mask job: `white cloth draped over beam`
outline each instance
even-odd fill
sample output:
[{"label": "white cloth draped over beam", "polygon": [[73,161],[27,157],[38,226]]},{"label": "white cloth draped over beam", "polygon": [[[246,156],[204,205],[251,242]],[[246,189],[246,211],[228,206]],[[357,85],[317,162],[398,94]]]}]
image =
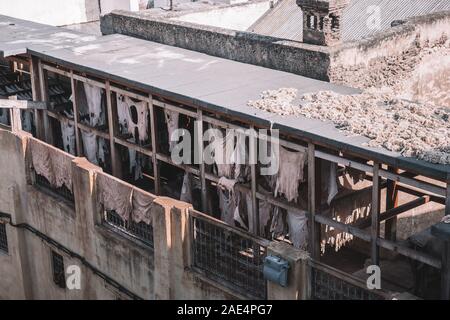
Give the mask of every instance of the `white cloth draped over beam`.
[{"label": "white cloth draped over beam", "polygon": [[172,151],[175,146],[177,142],[171,140],[172,134],[178,129],[179,119],[179,113],[177,112],[165,109],[164,111],[166,124],[167,124],[168,132],[169,151],[172,152]]},{"label": "white cloth draped over beam", "polygon": [[98,165],[98,155],[97,157],[98,147],[97,138],[95,134],[92,132],[88,132],[81,129],[81,133],[83,144],[84,154],[88,160],[90,162],[96,165]]},{"label": "white cloth draped over beam", "polygon": [[148,194],[134,188],[132,195],[132,209],[131,216],[133,221],[137,223],[141,222],[141,221],[149,225],[152,225],[152,213],[153,203],[155,198]]},{"label": "white cloth draped over beam", "polygon": [[72,158],[58,149],[48,145],[39,142],[33,139],[29,140],[31,151],[31,155],[33,167],[36,173],[46,178],[53,187],[58,188],[62,187],[63,185],[72,192],[72,183],[71,164]]},{"label": "white cloth draped over beam", "polygon": [[77,154],[76,153],[75,150],[76,146],[75,129],[74,125],[72,125],[67,121],[61,121],[60,125],[61,125],[62,138],[64,150],[69,153],[73,155]]},{"label": "white cloth draped over beam", "polygon": [[237,224],[253,233],[253,214],[251,198],[249,194],[242,193],[234,188],[235,184],[248,179],[250,169],[248,163],[248,154],[244,135],[238,132],[228,130],[223,137],[222,130],[210,125],[213,140],[210,144],[214,154],[214,162],[217,167],[217,173],[219,177],[218,187],[219,205],[221,216],[221,220],[231,225]]},{"label": "white cloth draped over beam", "polygon": [[280,146],[278,155],[279,157],[279,170],[277,176],[276,184],[274,192],[275,196],[284,195],[288,202],[297,201],[298,197],[298,190],[300,182],[304,182],[304,174],[303,176],[304,167],[307,162],[307,154],[304,152],[291,152]]},{"label": "white cloth draped over beam", "polygon": [[152,217],[151,213],[153,204],[155,198],[149,194],[117,179],[103,174],[98,174],[96,179],[97,183],[97,195],[98,203],[103,205],[104,210],[116,212],[122,219],[129,221],[131,218],[135,223],[143,222],[147,224],[152,224]]},{"label": "white cloth draped over beam", "polygon": [[105,113],[102,109],[102,89],[98,87],[91,85],[87,83],[83,83],[84,90],[86,98],[89,115],[89,125],[93,127],[100,125],[104,125],[106,122],[106,117]]},{"label": "white cloth draped over beam", "polygon": [[307,250],[308,242],[308,232],[306,212],[299,213],[297,212],[292,212],[288,210],[287,213],[287,221],[289,229],[289,237],[294,246],[295,247],[303,250]]},{"label": "white cloth draped over beam", "polygon": [[[130,133],[133,137],[127,140],[135,144],[138,140],[141,145],[148,140],[148,124],[149,126],[148,117],[149,111],[147,102],[134,100],[126,96],[118,95],[117,98],[117,111],[122,134]],[[134,180],[137,180],[143,177],[143,168],[145,164],[144,157],[142,154],[138,153],[134,150],[128,148],[129,158],[129,172],[132,173],[134,167]],[[137,122],[134,122],[131,115],[131,106],[135,107],[137,114]],[[136,129],[137,128],[138,135],[136,138]]]},{"label": "white cloth draped over beam", "polygon": [[[332,203],[330,209],[327,211],[321,213],[339,222],[346,224],[352,224],[359,220],[367,217],[371,214],[372,196],[372,190],[369,188],[357,192],[350,195],[350,191],[341,187],[339,192],[339,196],[349,194],[346,198],[338,199]],[[322,236],[321,249],[324,253],[326,245],[329,245],[338,251],[353,239],[352,235],[333,228],[333,227],[322,225]],[[347,179],[352,179],[349,177],[344,177]]]}]

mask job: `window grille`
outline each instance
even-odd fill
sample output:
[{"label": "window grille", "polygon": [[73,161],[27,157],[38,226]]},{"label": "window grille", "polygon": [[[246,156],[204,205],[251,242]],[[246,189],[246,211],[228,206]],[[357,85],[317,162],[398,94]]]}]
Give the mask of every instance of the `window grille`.
[{"label": "window grille", "polygon": [[243,232],[233,231],[234,228],[220,224],[199,215],[195,216],[191,215],[193,252],[193,264],[195,268],[199,270],[206,276],[227,286],[240,291],[252,297],[262,299],[266,299],[266,281],[263,275],[263,262],[266,255],[266,243],[262,244],[260,239],[254,238],[249,234],[247,238]]},{"label": "window grille", "polygon": [[2,223],[0,223],[0,251],[5,252],[3,253],[8,253],[8,244],[6,230],[6,224]]},{"label": "window grille", "polygon": [[104,222],[109,225],[114,227],[134,238],[141,241],[147,245],[153,248],[153,231],[152,226],[142,222],[137,223],[133,221],[128,221],[124,220],[114,211],[108,211],[104,210]]},{"label": "window grille", "polygon": [[66,288],[65,278],[65,274],[64,261],[62,256],[54,251],[52,251],[52,262],[53,276],[53,280],[56,285],[61,288]]},{"label": "window grille", "polygon": [[56,188],[50,184],[50,182],[43,176],[39,175],[35,173],[35,184],[40,187],[47,190],[57,194],[66,200],[72,203],[74,203],[74,196],[72,192],[66,187],[64,185],[58,188]]}]

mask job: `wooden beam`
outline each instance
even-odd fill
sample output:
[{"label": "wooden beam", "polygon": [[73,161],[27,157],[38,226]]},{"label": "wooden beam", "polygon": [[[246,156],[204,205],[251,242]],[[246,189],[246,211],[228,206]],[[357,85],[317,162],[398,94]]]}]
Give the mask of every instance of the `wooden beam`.
[{"label": "wooden beam", "polygon": [[47,109],[47,103],[40,101],[15,100],[11,99],[11,97],[8,98],[10,99],[0,99],[0,108],[8,108],[23,109],[27,110],[28,109],[36,109],[40,110]]},{"label": "wooden beam", "polygon": [[[381,169],[379,169],[379,176],[385,178],[396,181],[399,186],[402,185],[412,186],[440,196],[445,196],[445,189],[434,184],[419,180],[411,178],[410,179],[410,175],[402,174],[398,174]],[[339,156],[329,154],[325,152],[321,151],[316,151],[316,157],[337,163],[339,164],[366,172],[370,172],[373,170],[373,166],[349,160]]]},{"label": "wooden beam", "polygon": [[199,164],[200,170],[201,195],[201,199],[202,207],[203,212],[206,212],[207,208],[207,191],[206,186],[205,169],[205,165],[203,157],[204,148],[203,141],[203,114],[201,110],[198,110],[197,115],[196,126],[195,139],[194,143],[196,144],[197,148],[193,148],[198,150],[197,159]]},{"label": "wooden beam", "polygon": [[76,81],[73,76],[73,71],[71,71],[69,76],[70,78],[71,83],[72,101],[74,120],[74,124],[75,128],[74,129],[75,133],[76,145],[76,155],[78,156],[82,156],[83,152],[81,146],[81,140],[80,136],[78,116],[79,116],[78,109],[78,102],[77,85]]},{"label": "wooden beam", "polygon": [[[44,70],[43,65],[41,60],[39,60],[38,65],[39,76],[40,82],[40,90],[41,100],[47,103],[49,102],[48,89],[48,83],[47,72]],[[45,142],[46,142],[53,145],[53,137],[50,125],[50,120],[46,112],[43,116]]]},{"label": "wooden beam", "polygon": [[445,215],[450,215],[450,177],[448,177],[447,180],[446,190],[445,211]]},{"label": "wooden beam", "polygon": [[320,180],[317,180],[317,171],[321,169],[316,167],[317,165],[315,155],[315,148],[314,144],[310,143],[308,145],[308,210],[310,218],[309,221],[309,246],[310,254],[312,258],[318,261],[320,258],[320,224],[316,223],[316,214],[317,194],[318,184],[320,187]]},{"label": "wooden beam", "polygon": [[441,270],[442,265],[440,260],[433,257],[427,254],[419,252],[415,250],[405,246],[399,243],[384,239],[378,237],[377,244],[381,247],[391,251],[396,252],[402,255],[434,267]]},{"label": "wooden beam", "polygon": [[[256,135],[249,135],[249,152],[250,156],[249,159],[251,171],[251,197],[252,201],[253,221],[252,220],[253,226],[254,234],[260,236],[260,230],[259,207],[259,202],[256,195],[257,191],[257,178],[256,165],[258,156],[257,153],[257,146]],[[254,126],[251,126],[251,131],[255,132]]]},{"label": "wooden beam", "polygon": [[410,188],[405,186],[400,185],[397,187],[398,191],[399,191],[415,196],[419,197],[426,196],[430,197],[430,201],[444,205],[445,205],[445,200],[447,200],[443,197],[439,197],[428,193],[425,193],[421,191],[413,189]]},{"label": "wooden beam", "polygon": [[152,158],[154,178],[154,191],[156,195],[160,195],[160,181],[159,166],[157,156],[158,151],[156,137],[157,127],[156,110],[153,101],[152,95],[149,95],[150,102],[149,103],[150,119],[151,125],[150,123],[150,128],[152,148]]},{"label": "wooden beam", "polygon": [[[385,221],[397,216],[400,214],[410,210],[427,203],[431,200],[429,196],[423,196],[413,200],[404,204],[388,210],[380,214],[379,218],[379,222]],[[370,217],[359,220],[352,224],[354,226],[363,229],[370,227],[371,223],[372,217]],[[394,241],[396,240],[388,239]]]},{"label": "wooden beam", "polygon": [[11,126],[11,130],[16,133],[22,131],[21,113],[19,109],[14,108],[10,110]]},{"label": "wooden beam", "polygon": [[379,237],[380,226],[379,222],[380,206],[380,177],[379,175],[380,165],[378,162],[374,162],[373,169],[373,178],[372,199],[371,218],[372,216],[371,227],[371,259],[373,265],[379,265],[379,248],[377,242],[377,240]]},{"label": "wooden beam", "polygon": [[[32,95],[33,101],[41,101],[40,82],[39,63],[39,59],[35,57],[31,56],[30,61],[30,75],[32,90]],[[44,112],[41,110],[35,110],[34,114],[34,118],[36,131],[36,136],[38,139],[45,140],[44,117]]]},{"label": "wooden beam", "polygon": [[[439,269],[441,268],[441,261],[427,254],[422,253],[393,241],[378,238],[377,241],[378,246],[394,252],[396,252],[407,257],[424,263]],[[370,242],[372,238],[371,234],[367,233],[364,231],[351,225],[345,224],[341,222],[336,221],[330,218],[320,215],[316,215],[314,219],[322,224],[331,226],[336,229],[350,234],[365,241]]]},{"label": "wooden beam", "polygon": [[106,102],[108,117],[108,125],[110,148],[111,160],[112,172],[115,177],[122,178],[122,169],[120,155],[117,151],[114,136],[115,138],[115,134],[119,132],[118,124],[117,107],[117,100],[116,98],[113,104],[111,96],[112,94],[110,87],[110,82],[108,79],[105,84]]},{"label": "wooden beam", "polygon": [[[386,202],[386,211],[396,208],[398,205],[398,193],[397,182],[387,179]],[[388,240],[396,241],[397,237],[397,215],[393,215],[392,218],[386,220],[385,225],[385,238]],[[399,175],[399,170],[388,166],[388,171],[392,172]]]}]

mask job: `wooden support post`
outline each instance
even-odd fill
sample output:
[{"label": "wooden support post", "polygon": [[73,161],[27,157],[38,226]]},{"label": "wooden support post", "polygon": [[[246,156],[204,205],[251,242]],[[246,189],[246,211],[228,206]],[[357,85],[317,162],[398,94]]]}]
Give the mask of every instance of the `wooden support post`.
[{"label": "wooden support post", "polygon": [[201,193],[201,199],[203,213],[207,211],[207,192],[206,185],[205,170],[205,166],[203,156],[204,149],[203,138],[203,115],[202,110],[198,110],[197,113],[196,127],[195,142],[194,142],[197,146],[198,153],[197,157],[199,163],[200,171]]},{"label": "wooden support post", "polygon": [[308,209],[310,217],[309,222],[309,245],[310,253],[311,257],[317,261],[320,259],[320,224],[316,222],[315,218],[317,205],[317,201],[320,201],[321,198],[317,199],[317,189],[320,188],[320,180],[317,180],[317,176],[321,177],[317,173],[318,169],[320,172],[320,164],[317,169],[318,160],[316,163],[315,154],[315,147],[313,143],[308,143]]},{"label": "wooden support post", "polygon": [[[32,95],[33,101],[42,101],[41,92],[39,65],[39,59],[35,57],[31,56],[30,61],[30,74],[32,90]],[[34,117],[36,133],[35,134],[38,139],[44,140],[45,138],[44,120],[44,115],[45,111],[41,110],[34,110]]]},{"label": "wooden support post", "polygon": [[442,263],[441,274],[441,299],[444,300],[450,300],[450,242],[448,241],[443,241]]},{"label": "wooden support post", "polygon": [[152,158],[154,178],[154,192],[156,195],[160,195],[160,181],[159,166],[157,158],[157,154],[158,150],[156,138],[157,126],[156,111],[155,107],[153,103],[153,98],[151,94],[149,96],[150,121],[151,123],[150,131],[151,135],[152,153]]},{"label": "wooden support post", "polygon": [[249,159],[251,171],[251,194],[252,204],[253,222],[252,220],[253,226],[254,234],[260,236],[259,206],[259,202],[256,196],[257,190],[257,174],[256,170],[257,158],[257,144],[255,130],[253,125],[250,129],[251,133],[249,136],[249,151],[250,157]]},{"label": "wooden support post", "polygon": [[[47,103],[49,102],[48,89],[48,84],[47,73],[43,68],[42,63],[39,59],[38,66],[39,75],[40,83],[40,88],[41,100]],[[51,130],[50,123],[50,119],[47,114],[48,113],[44,112],[43,119],[44,129],[44,133],[45,141],[50,144],[53,144],[53,136]]]},{"label": "wooden support post", "polygon": [[72,99],[73,110],[74,120],[74,127],[76,143],[76,155],[81,157],[83,153],[81,148],[81,144],[80,133],[78,125],[78,103],[77,86],[76,81],[73,76],[73,72],[71,69],[70,76],[71,83]]},{"label": "wooden support post", "polygon": [[447,180],[446,192],[445,207],[445,215],[450,215],[450,177],[448,177]]},{"label": "wooden support post", "polygon": [[[446,300],[450,300],[450,241],[444,241],[443,251],[442,256],[441,281],[441,299]],[[445,216],[450,215],[450,173],[447,177],[446,195]]]},{"label": "wooden support post", "polygon": [[115,134],[119,132],[118,124],[117,109],[117,98],[113,102],[111,97],[112,93],[110,89],[110,81],[106,79],[105,85],[106,101],[108,117],[108,126],[110,146],[112,173],[116,178],[122,178],[121,161],[119,152],[117,150],[116,145],[114,140]]},{"label": "wooden support post", "polygon": [[372,218],[371,233],[371,259],[373,265],[379,265],[379,248],[377,242],[379,236],[380,224],[379,226],[380,203],[380,177],[379,175],[380,165],[378,162],[374,162],[373,169],[373,175],[372,198],[372,205],[371,214]]},{"label": "wooden support post", "polygon": [[[386,201],[386,211],[396,208],[398,205],[398,193],[397,182],[389,179],[387,180]],[[396,241],[397,231],[397,216],[395,216],[385,221],[385,239],[393,241]],[[399,170],[388,166],[388,170],[395,174],[399,174]]]},{"label": "wooden support post", "polygon": [[[11,129],[13,133],[16,133],[22,130],[21,114],[21,110],[17,108],[12,108],[10,109]],[[13,100],[17,100],[17,97],[15,96],[13,97],[9,97],[9,99]]]}]

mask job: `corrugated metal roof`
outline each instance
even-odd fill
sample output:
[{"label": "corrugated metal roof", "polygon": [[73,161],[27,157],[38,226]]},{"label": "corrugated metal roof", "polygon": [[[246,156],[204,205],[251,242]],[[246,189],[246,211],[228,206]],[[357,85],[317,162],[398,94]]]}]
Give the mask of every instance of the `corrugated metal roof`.
[{"label": "corrugated metal roof", "polygon": [[362,39],[381,31],[389,29],[392,21],[399,20],[441,11],[450,10],[450,0],[353,0],[350,4],[344,11],[342,22],[342,37],[343,41],[349,41]]},{"label": "corrugated metal roof", "polygon": [[[423,15],[436,12],[450,10],[450,0],[352,0],[348,7],[344,10],[342,21],[342,37],[343,41],[348,41],[359,40],[381,31],[389,29],[392,21],[405,19],[410,17]],[[297,41],[302,41],[303,37],[302,30],[302,12],[296,4],[296,0],[279,0],[279,2],[247,30],[252,32]]]},{"label": "corrugated metal roof", "polygon": [[301,42],[303,40],[302,23],[303,19],[302,18],[303,13],[296,4],[296,0],[280,0],[273,8],[269,10],[248,29],[248,31],[254,32],[259,34],[268,35],[275,37],[293,40]]}]

